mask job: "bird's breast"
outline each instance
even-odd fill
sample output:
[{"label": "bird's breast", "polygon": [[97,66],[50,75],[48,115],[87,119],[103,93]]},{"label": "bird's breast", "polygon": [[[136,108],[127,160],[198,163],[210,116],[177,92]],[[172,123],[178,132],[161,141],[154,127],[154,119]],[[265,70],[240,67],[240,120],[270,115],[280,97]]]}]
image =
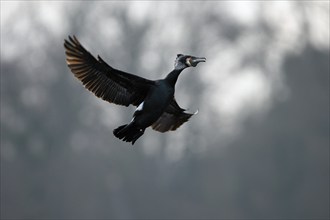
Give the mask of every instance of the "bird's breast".
[{"label": "bird's breast", "polygon": [[136,110],[135,115],[136,116],[134,120],[139,123],[142,127],[146,127],[151,125],[152,124],[161,116],[168,105],[173,98],[174,94],[174,89],[169,87],[165,87],[167,86],[162,84],[156,86],[150,90],[147,96],[143,102],[138,106]]},{"label": "bird's breast", "polygon": [[154,111],[158,111],[163,112],[164,110],[167,106],[174,95],[174,89],[167,87],[163,85],[161,85],[152,89],[145,99],[144,104],[145,108],[149,108],[149,110]]}]

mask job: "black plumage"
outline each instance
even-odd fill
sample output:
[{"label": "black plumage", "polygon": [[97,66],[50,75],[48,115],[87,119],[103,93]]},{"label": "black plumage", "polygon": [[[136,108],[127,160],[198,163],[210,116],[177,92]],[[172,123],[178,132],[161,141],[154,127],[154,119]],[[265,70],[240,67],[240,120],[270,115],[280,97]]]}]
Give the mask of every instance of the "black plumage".
[{"label": "black plumage", "polygon": [[200,58],[188,55],[178,54],[175,63],[175,68],[163,79],[153,81],[128,73],[116,69],[108,65],[100,56],[96,59],[82,46],[75,36],[69,38],[64,44],[66,55],[66,61],[73,74],[81,81],[84,86],[98,97],[111,103],[127,106],[131,105],[138,106],[134,113],[132,121],[128,124],[120,126],[112,131],[116,137],[125,141],[134,143],[144,132],[146,128],[150,126],[156,131],[163,132],[175,130],[188,120],[194,114],[185,112],[177,103],[174,97],[175,84],[180,73],[187,67],[194,67],[200,62],[205,62],[206,58]]}]

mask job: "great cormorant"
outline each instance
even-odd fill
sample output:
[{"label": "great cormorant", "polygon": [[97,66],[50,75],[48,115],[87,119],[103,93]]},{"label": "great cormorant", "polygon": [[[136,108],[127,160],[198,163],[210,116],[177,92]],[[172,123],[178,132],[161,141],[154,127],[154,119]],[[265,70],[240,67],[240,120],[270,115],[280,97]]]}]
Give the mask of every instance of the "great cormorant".
[{"label": "great cormorant", "polygon": [[144,132],[146,128],[150,126],[156,131],[163,132],[175,130],[188,120],[194,114],[185,112],[177,103],[174,97],[175,85],[179,75],[186,67],[195,67],[200,62],[205,62],[207,58],[201,57],[196,57],[188,55],[178,54],[175,61],[174,69],[163,79],[153,81],[128,73],[116,69],[110,66],[98,55],[98,60],[82,46],[75,36],[69,38],[64,44],[66,55],[66,61],[74,76],[78,78],[86,88],[102,99],[111,103],[127,106],[131,104],[137,107],[135,111],[131,122],[114,129],[113,133],[116,137],[125,141],[134,143]]}]

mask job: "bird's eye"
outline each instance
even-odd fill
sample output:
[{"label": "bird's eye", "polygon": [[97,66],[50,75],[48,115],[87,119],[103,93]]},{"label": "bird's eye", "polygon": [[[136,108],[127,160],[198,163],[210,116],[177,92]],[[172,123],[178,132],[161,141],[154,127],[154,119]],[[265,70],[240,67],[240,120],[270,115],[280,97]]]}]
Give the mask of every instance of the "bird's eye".
[{"label": "bird's eye", "polygon": [[183,56],[183,54],[177,54],[177,58]]}]

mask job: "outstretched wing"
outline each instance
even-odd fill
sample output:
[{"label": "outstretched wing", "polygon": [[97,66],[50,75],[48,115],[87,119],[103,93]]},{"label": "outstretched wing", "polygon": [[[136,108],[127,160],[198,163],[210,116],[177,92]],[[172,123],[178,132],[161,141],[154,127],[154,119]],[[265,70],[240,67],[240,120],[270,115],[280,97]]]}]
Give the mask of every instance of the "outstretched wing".
[{"label": "outstretched wing", "polygon": [[115,69],[110,66],[99,56],[97,61],[80,43],[75,36],[69,36],[69,40],[65,40],[64,44],[66,55],[66,61],[73,74],[79,79],[88,90],[92,92],[98,97],[111,103],[127,106],[131,104],[133,105],[137,105],[143,101],[149,89],[155,82],[132,74],[131,74]]},{"label": "outstretched wing", "polygon": [[171,130],[174,131],[184,123],[188,121],[192,116],[198,113],[199,112],[191,113],[186,113],[185,110],[180,107],[175,100],[176,99],[173,99],[162,115],[161,115],[157,121],[152,124],[152,128],[157,131],[162,132],[166,132]]}]

